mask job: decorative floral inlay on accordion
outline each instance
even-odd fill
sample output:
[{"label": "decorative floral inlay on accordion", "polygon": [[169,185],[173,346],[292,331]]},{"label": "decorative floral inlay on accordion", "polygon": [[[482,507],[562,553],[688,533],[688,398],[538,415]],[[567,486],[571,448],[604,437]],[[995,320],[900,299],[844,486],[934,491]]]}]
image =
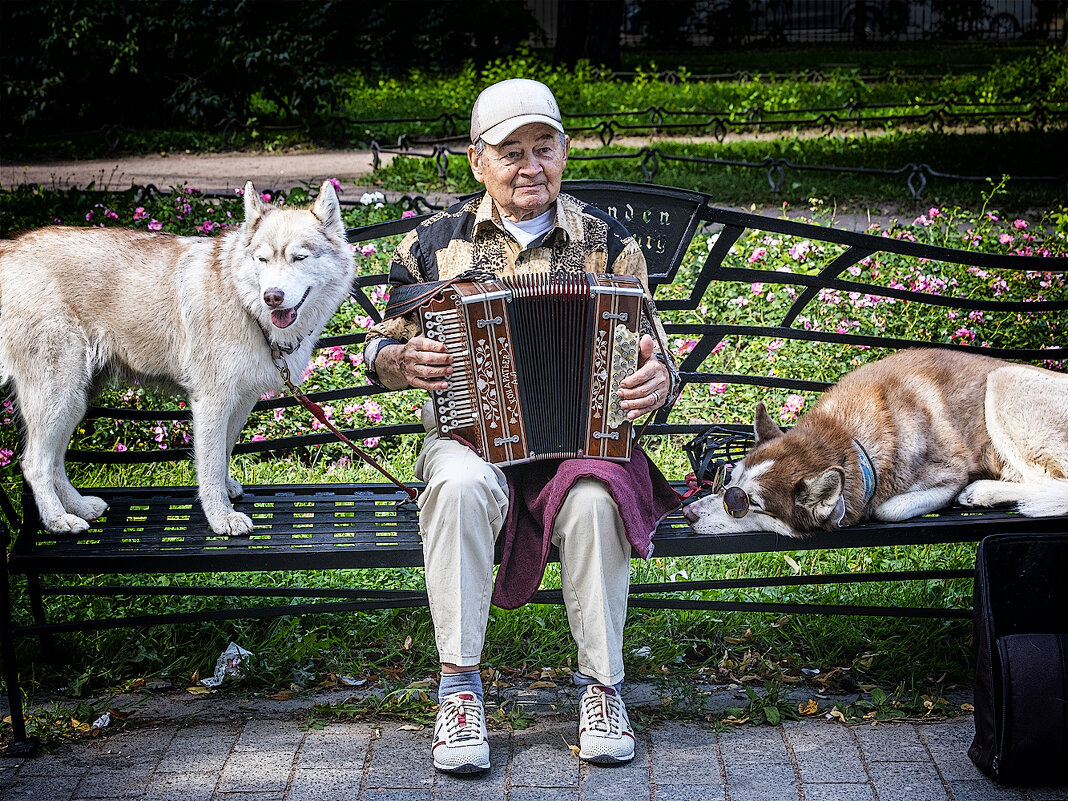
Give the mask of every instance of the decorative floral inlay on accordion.
[{"label": "decorative floral inlay on accordion", "polygon": [[640,317],[644,309],[642,286],[637,278],[586,273],[562,278],[541,274],[450,284],[441,296],[419,308],[424,336],[444,343],[453,357],[453,372],[448,390],[431,392],[440,434],[464,441],[475,448],[486,460],[501,466],[539,460],[584,456],[626,461],[631,457],[632,429],[617,395],[620,382],[637,369]]}]

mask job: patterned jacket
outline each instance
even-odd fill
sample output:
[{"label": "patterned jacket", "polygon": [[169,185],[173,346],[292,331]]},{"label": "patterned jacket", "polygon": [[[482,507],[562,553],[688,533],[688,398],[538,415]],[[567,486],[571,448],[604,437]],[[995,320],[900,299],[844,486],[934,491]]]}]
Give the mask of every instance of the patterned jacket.
[{"label": "patterned jacket", "polygon": [[[504,229],[497,208],[488,194],[483,194],[461,202],[424,220],[403,239],[391,259],[389,277],[391,285],[414,284],[447,279],[474,269],[504,277],[530,273],[546,273],[566,275],[588,272],[637,277],[648,292],[648,279],[645,258],[639,246],[622,224],[599,209],[563,193],[557,196],[554,226],[525,249]],[[407,341],[421,332],[413,315],[387,320],[372,327],[366,337],[365,356],[370,380],[378,382],[373,367],[375,356],[383,345]],[[662,354],[672,376],[672,397],[678,390],[677,370],[669,354]],[[654,343],[668,342],[657,317],[654,323],[658,331],[642,330],[654,336]]]}]

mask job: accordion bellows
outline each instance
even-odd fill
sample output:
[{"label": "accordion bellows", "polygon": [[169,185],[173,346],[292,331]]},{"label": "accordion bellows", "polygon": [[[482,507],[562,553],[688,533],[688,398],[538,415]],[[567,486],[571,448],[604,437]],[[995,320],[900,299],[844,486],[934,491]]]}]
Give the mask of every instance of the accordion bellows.
[{"label": "accordion bellows", "polygon": [[626,462],[631,457],[632,429],[617,395],[620,382],[637,369],[639,329],[644,293],[638,278],[585,273],[561,278],[540,274],[450,284],[441,297],[419,308],[424,336],[445,343],[454,360],[449,389],[431,392],[439,433],[470,444],[489,462],[503,466],[545,459],[594,457]]}]

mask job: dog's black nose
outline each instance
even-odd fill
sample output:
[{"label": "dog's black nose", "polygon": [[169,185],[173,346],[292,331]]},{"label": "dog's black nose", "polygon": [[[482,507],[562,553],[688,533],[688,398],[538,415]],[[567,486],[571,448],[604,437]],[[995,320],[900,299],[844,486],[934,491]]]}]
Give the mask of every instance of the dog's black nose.
[{"label": "dog's black nose", "polygon": [[285,297],[283,290],[276,288],[270,288],[264,292],[263,299],[266,305],[271,308],[276,308],[281,306],[284,302]]}]

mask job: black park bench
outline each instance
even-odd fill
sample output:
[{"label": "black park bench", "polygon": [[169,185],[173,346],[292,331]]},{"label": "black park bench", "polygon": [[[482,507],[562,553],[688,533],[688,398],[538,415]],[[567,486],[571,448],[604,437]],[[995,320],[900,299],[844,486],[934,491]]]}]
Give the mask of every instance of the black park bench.
[{"label": "black park bench", "polygon": [[[752,402],[768,393],[819,393],[839,376],[826,373],[860,353],[866,357],[920,345],[954,348],[1032,362],[1065,356],[1042,349],[963,342],[923,320],[981,315],[1027,321],[1033,340],[1053,348],[1057,321],[1068,313],[1068,300],[1022,302],[978,292],[971,296],[939,284],[937,262],[1010,277],[1063,269],[1063,260],[973,252],[714,207],[708,195],[653,185],[578,181],[565,183],[564,189],[620,218],[646,251],[650,281],[671,342],[680,343],[683,395],[673,408],[658,411],[643,435],[648,439],[672,437],[688,445],[694,464],[733,462],[749,448]],[[401,489],[383,480],[358,484],[329,483],[249,486],[234,506],[250,515],[257,527],[251,537],[230,539],[210,532],[191,486],[128,486],[91,489],[110,506],[83,536],[57,537],[41,529],[32,496],[24,484],[20,505],[0,494],[7,571],[2,571],[0,643],[14,733],[7,754],[30,750],[23,720],[18,639],[108,628],[426,605],[425,593],[404,590],[238,587],[224,581],[231,572],[416,567],[422,563],[417,514]],[[678,512],[663,521],[655,535],[655,558],[970,542],[991,533],[1065,531],[1066,518],[1026,519],[1009,511],[950,509],[900,523],[873,522],[797,541],[762,532],[699,537]],[[967,618],[971,610],[705,600],[700,591],[869,581],[971,578],[971,569],[744,578],[631,585],[631,607]],[[112,618],[49,622],[44,599],[78,594],[125,598],[184,594],[216,597],[220,603],[204,611],[163,614],[137,613]],[[67,463],[145,463],[190,458],[190,449],[90,450],[71,449]],[[300,435],[241,441],[234,453],[268,453],[317,446],[336,440],[322,430]],[[140,408],[141,402],[125,407],[92,407],[88,417],[171,422],[187,417],[181,408]],[[387,248],[423,217],[411,216],[348,231],[353,244],[387,239]],[[423,430],[412,416],[344,431],[352,440],[420,435]],[[362,403],[381,391],[367,383],[360,368],[349,388],[309,393],[318,403]],[[377,319],[384,275],[357,276],[351,295],[370,318]],[[209,574],[218,581],[210,586],[162,586],[132,579],[153,574]],[[797,348],[803,363],[822,367],[823,378],[780,374],[779,353]],[[745,374],[731,355],[748,346],[767,353],[759,373]],[[318,347],[361,350],[363,331],[323,339]],[[264,601],[248,608],[227,608],[225,597],[261,597]],[[258,410],[294,407],[293,397],[261,400]],[[541,590],[535,602],[561,603],[558,590]],[[795,269],[779,271],[789,247]],[[97,578],[90,584],[69,580],[87,574]],[[732,408],[717,411],[716,399],[726,400]],[[668,475],[684,490],[682,475]],[[826,310],[843,317],[836,326]]]}]

